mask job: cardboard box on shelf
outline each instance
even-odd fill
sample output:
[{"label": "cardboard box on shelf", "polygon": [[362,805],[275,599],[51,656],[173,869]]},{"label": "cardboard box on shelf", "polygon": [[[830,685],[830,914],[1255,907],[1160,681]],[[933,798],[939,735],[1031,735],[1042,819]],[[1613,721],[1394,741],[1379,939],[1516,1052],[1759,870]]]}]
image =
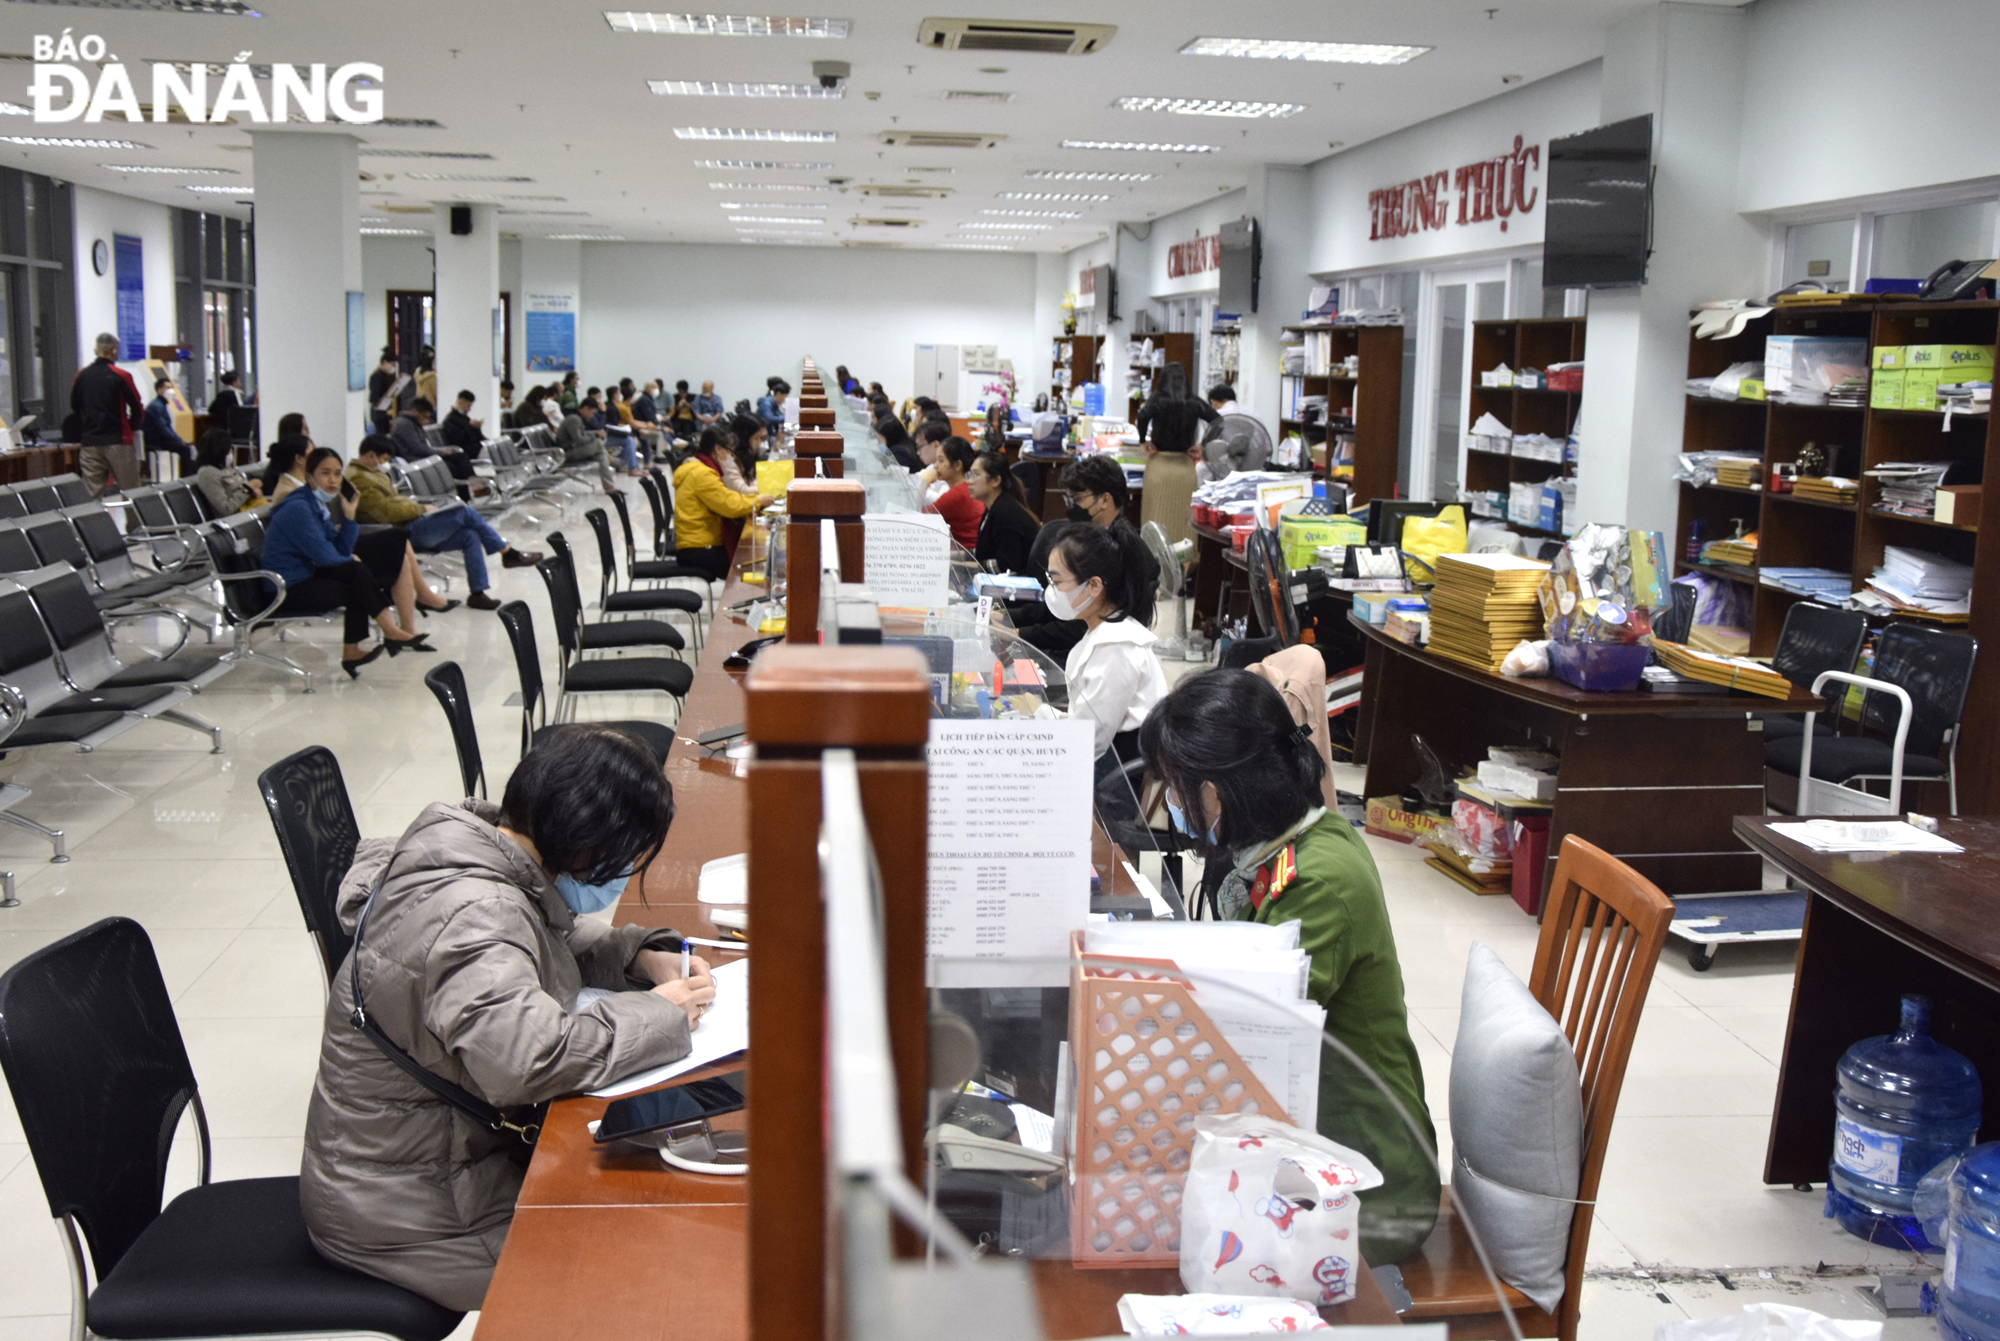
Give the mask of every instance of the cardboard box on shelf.
[{"label": "cardboard box on shelf", "polygon": [[1906,370],[1900,366],[1886,367],[1878,365],[1873,371],[1870,390],[1870,404],[1872,408],[1885,409],[1896,409],[1905,408],[1902,404],[1907,375]]},{"label": "cardboard box on shelf", "polygon": [[1936,521],[1964,527],[1978,527],[1983,487],[1978,484],[1940,486],[1935,493],[1934,516]]},{"label": "cardboard box on shelf", "polygon": [[[1907,366],[1912,369],[1930,369],[1942,371],[1989,372],[1995,367],[1995,347],[1989,345],[1937,344],[1933,345],[1914,345],[1906,347]],[[1947,377],[1947,381],[1963,380],[1958,377]]]},{"label": "cardboard box on shelf", "polygon": [[1906,367],[1906,349],[1902,346],[1877,346],[1872,349],[1872,366],[1879,370],[1897,370]]},{"label": "cardboard box on shelf", "polygon": [[1953,375],[1944,373],[1934,366],[1910,367],[1905,373],[1900,408],[1906,410],[1936,411],[1936,390],[1942,379]]},{"label": "cardboard box on shelf", "polygon": [[1450,818],[1405,811],[1399,797],[1388,796],[1367,799],[1364,829],[1368,833],[1406,843],[1417,843],[1442,827],[1451,826]]}]

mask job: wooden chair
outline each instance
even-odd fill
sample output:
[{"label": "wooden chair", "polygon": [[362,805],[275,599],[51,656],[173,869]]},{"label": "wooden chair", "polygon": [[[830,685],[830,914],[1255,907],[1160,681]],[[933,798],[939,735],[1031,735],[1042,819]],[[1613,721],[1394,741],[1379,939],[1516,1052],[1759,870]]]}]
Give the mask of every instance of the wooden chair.
[{"label": "wooden chair", "polygon": [[[1570,834],[1561,846],[1529,984],[1530,990],[1561,1024],[1575,1051],[1581,1079],[1583,1158],[1567,1253],[1564,1293],[1552,1316],[1503,1281],[1500,1289],[1524,1336],[1575,1340],[1593,1210],[1619,1093],[1647,992],[1673,916],[1673,904],[1657,887],[1590,843]],[[1436,1226],[1417,1256],[1401,1266],[1413,1302],[1405,1321],[1447,1321],[1451,1339],[1509,1337],[1505,1319],[1495,1310],[1493,1289],[1446,1189]]]}]

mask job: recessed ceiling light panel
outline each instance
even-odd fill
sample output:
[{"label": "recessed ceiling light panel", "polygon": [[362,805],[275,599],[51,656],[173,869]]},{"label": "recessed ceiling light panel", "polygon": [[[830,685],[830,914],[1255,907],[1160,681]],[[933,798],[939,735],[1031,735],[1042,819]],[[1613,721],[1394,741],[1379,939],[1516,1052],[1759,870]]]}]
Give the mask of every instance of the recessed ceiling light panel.
[{"label": "recessed ceiling light panel", "polygon": [[243,196],[254,194],[254,188],[250,186],[237,186],[198,184],[183,186],[184,190],[199,193],[224,194]]},{"label": "recessed ceiling light panel", "polygon": [[999,243],[976,243],[945,242],[938,244],[939,249],[970,250],[1008,252],[1013,250],[1012,245]]},{"label": "recessed ceiling light panel", "polygon": [[735,232],[746,235],[795,236],[826,236],[822,229],[778,229],[758,227],[744,228],[738,227]]},{"label": "recessed ceiling light panel", "polygon": [[1433,49],[1427,46],[1242,38],[1201,37],[1195,39],[1179,50],[1181,55],[1222,56],[1243,58],[1384,65],[1401,65]]},{"label": "recessed ceiling light panel", "polygon": [[544,235],[547,240],[601,241],[620,241],[625,240],[624,235],[608,234],[559,233]]},{"label": "recessed ceiling light panel", "polygon": [[829,131],[702,127],[677,127],[672,131],[677,139],[704,141],[742,141],[792,143],[834,143],[837,139],[836,133]]},{"label": "recessed ceiling light panel", "polygon": [[237,175],[236,171],[210,167],[175,167],[167,166],[100,164],[101,169],[117,172],[178,175]]},{"label": "recessed ceiling light panel", "polygon": [[1096,140],[1063,140],[1060,147],[1075,150],[1098,150],[1202,154],[1220,152],[1220,146],[1210,145],[1157,142],[1105,141]]},{"label": "recessed ceiling light panel", "polygon": [[982,209],[978,212],[983,215],[1040,218],[1075,219],[1082,217],[1080,212],[1051,210],[1011,209]]},{"label": "recessed ceiling light panel", "polygon": [[129,141],[82,138],[28,136],[0,136],[0,142],[31,147],[51,147],[128,150],[150,150],[153,146]]},{"label": "recessed ceiling light panel", "polygon": [[1177,114],[1242,118],[1248,119],[1288,117],[1306,109],[1304,105],[1287,103],[1218,99],[1139,97],[1125,97],[1117,100],[1115,106],[1122,110],[1140,112],[1165,112]]},{"label": "recessed ceiling light panel", "polygon": [[718,206],[724,210],[777,209],[803,212],[810,211],[825,212],[830,207],[821,203],[757,201],[758,202],[718,202]]},{"label": "recessed ceiling light panel", "polygon": [[1003,192],[998,194],[997,198],[1011,200],[1049,201],[1059,202],[1104,202],[1114,198],[1108,194],[1046,192]]},{"label": "recessed ceiling light panel", "polygon": [[32,116],[33,112],[31,108],[21,106],[12,102],[0,101],[0,116]]},{"label": "recessed ceiling light panel", "polygon": [[1019,232],[1050,231],[1055,227],[1051,224],[986,222],[985,221],[965,223],[959,226],[966,231],[998,231]]},{"label": "recessed ceiling light panel", "polygon": [[604,16],[612,31],[653,34],[813,38],[840,39],[848,36],[849,20],[828,18],[668,13],[629,11],[604,11]]},{"label": "recessed ceiling light panel", "polygon": [[430,230],[409,228],[375,227],[364,226],[359,230],[362,236],[428,236]]},{"label": "recessed ceiling light panel", "polygon": [[739,171],[770,170],[827,171],[834,166],[829,162],[788,162],[749,160],[695,160],[694,166],[716,170],[735,170]]},{"label": "recessed ceiling light panel", "polygon": [[1157,174],[1147,173],[1067,170],[1034,170],[1024,174],[1027,179],[1038,180],[1104,181],[1121,182],[1144,182],[1153,180]]},{"label": "recessed ceiling light panel", "polygon": [[772,183],[756,183],[713,181],[707,184],[713,190],[735,192],[828,192],[832,190],[831,185],[819,184]]},{"label": "recessed ceiling light panel", "polygon": [[529,183],[535,179],[527,176],[512,175],[448,173],[406,172],[404,176],[407,180],[424,181]]},{"label": "recessed ceiling light panel", "polygon": [[[378,148],[363,146],[357,150],[359,156],[374,157],[467,160],[492,160],[493,154],[485,152],[449,151]],[[234,148],[237,146],[223,146],[227,148]]]},{"label": "recessed ceiling light panel", "polygon": [[829,89],[818,84],[767,82],[725,82],[690,80],[649,80],[648,85],[653,94],[665,96],[714,96],[729,97],[842,99],[844,88],[839,86]]},{"label": "recessed ceiling light panel", "polygon": [[775,223],[824,224],[824,220],[814,218],[790,216],[744,215],[729,215],[729,220],[733,223],[749,223],[756,224]]}]

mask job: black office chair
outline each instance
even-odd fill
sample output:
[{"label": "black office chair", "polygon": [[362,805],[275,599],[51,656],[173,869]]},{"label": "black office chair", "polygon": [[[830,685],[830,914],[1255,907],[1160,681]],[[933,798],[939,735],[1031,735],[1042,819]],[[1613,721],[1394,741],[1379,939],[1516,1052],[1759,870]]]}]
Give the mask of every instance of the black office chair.
[{"label": "black office chair", "polygon": [[260,774],[257,783],[273,824],[306,924],[331,984],[352,943],[335,913],[339,892],[361,837],[337,759],[326,747],[311,746],[276,762]]},{"label": "black office chair", "polygon": [[[71,1334],[152,1338],[285,1333],[372,1333],[416,1341],[442,1341],[463,1317],[403,1288],[332,1264],[319,1256],[306,1231],[297,1176],[210,1182],[210,1141],[198,1089],[152,945],[138,922],[110,917],[24,957],[0,978],[0,1058],[44,1191],[59,1222],[74,1281],[97,1283],[78,1292]],[[201,1183],[161,1208],[162,1191],[174,1129],[190,1105],[196,1119]]]},{"label": "black office chair", "polygon": [[[703,630],[700,615],[705,603],[702,594],[689,590],[660,587],[656,588],[618,590],[618,562],[607,515],[602,508],[591,508],[583,514],[597,541],[600,556],[601,582],[599,607],[605,614],[680,613],[688,619],[695,647],[702,646]],[[631,580],[662,580],[675,576],[685,576],[708,582],[706,574],[693,571],[668,573],[665,568],[679,569],[679,565],[670,561],[641,561],[630,575]]]},{"label": "black office chair", "polygon": [[[1866,680],[1899,687],[1909,696],[1911,708],[1901,761],[1904,779],[1943,779],[1947,781],[1950,813],[1957,815],[1955,756],[1959,724],[1977,654],[1977,640],[1970,635],[1911,622],[1898,622],[1887,625],[1876,638],[1874,664]],[[1812,742],[1811,777],[1843,785],[1890,780],[1897,759],[1892,742],[1903,708],[1892,694],[1864,688],[1860,723],[1865,735],[1818,737]],[[1765,766],[1791,778],[1799,777],[1805,742],[1802,734],[1766,743]],[[1834,704],[1844,697],[1845,682],[1829,681],[1826,692]]]},{"label": "black office chair", "polygon": [[574,554],[563,533],[553,532],[546,537],[551,551],[550,562],[557,564],[564,579],[569,602],[578,613],[579,650],[586,652],[642,647],[663,646],[678,654],[686,647],[686,641],[678,630],[662,620],[626,619],[587,622],[582,619],[582,597],[576,573]]},{"label": "black office chair", "polygon": [[653,473],[648,473],[640,478],[640,487],[647,499],[654,523],[653,544],[653,558],[664,559],[673,552],[673,535],[671,513],[666,501],[667,495]]},{"label": "black office chair", "polygon": [[[1798,688],[1809,693],[1815,680],[1824,671],[1853,671],[1866,633],[1866,616],[1862,612],[1841,610],[1803,600],[1790,606],[1770,665]],[[1766,742],[1799,736],[1803,733],[1804,715],[1765,718]],[[1834,736],[1838,712],[1821,714],[1815,722],[1816,734]]]},{"label": "black office chair", "polygon": [[448,660],[440,663],[425,675],[424,681],[442,706],[451,729],[462,778],[463,795],[487,798],[487,785],[468,690],[462,669],[457,662]]},{"label": "black office chair", "polygon": [[[533,745],[545,740],[549,732],[564,729],[569,723],[548,723],[547,694],[543,680],[531,612],[524,602],[510,601],[497,612],[513,647],[521,690],[523,713],[521,744],[523,757]],[[674,729],[662,723],[638,719],[587,723],[617,728],[642,740],[664,764],[674,740]]]},{"label": "black office chair", "polygon": [[1668,589],[1669,601],[1665,612],[1653,621],[1652,630],[1655,639],[1684,644],[1689,640],[1699,597],[1698,589],[1690,583],[1670,583]]}]

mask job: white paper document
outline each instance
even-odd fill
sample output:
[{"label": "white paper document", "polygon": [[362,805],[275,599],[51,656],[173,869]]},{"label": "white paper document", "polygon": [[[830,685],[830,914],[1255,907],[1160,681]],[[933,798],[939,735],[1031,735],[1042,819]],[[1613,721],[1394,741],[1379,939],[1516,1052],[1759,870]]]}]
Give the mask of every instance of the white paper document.
[{"label": "white paper document", "polygon": [[1063,986],[1067,981],[1068,938],[1084,926],[1088,915],[1092,814],[1092,725],[1087,721],[1017,720],[933,720],[928,745],[928,944],[934,987]]},{"label": "white paper document", "polygon": [[704,904],[737,905],[747,904],[747,852],[715,859],[701,865],[698,876],[698,901]]},{"label": "white paper document", "polygon": [[1771,832],[1819,851],[1834,852],[1901,852],[1946,854],[1963,852],[1964,848],[1935,834],[1925,832],[1902,820],[1848,821],[1814,819],[1793,823],[1771,824]]},{"label": "white paper document", "polygon": [[864,582],[879,607],[940,609],[949,601],[951,532],[944,517],[927,513],[864,514]]},{"label": "white paper document", "polygon": [[650,1088],[747,1048],[749,1013],[747,958],[713,968],[712,977],[716,990],[715,1000],[691,1034],[692,1051],[681,1060],[635,1074],[592,1093],[594,1097],[612,1098]]}]

